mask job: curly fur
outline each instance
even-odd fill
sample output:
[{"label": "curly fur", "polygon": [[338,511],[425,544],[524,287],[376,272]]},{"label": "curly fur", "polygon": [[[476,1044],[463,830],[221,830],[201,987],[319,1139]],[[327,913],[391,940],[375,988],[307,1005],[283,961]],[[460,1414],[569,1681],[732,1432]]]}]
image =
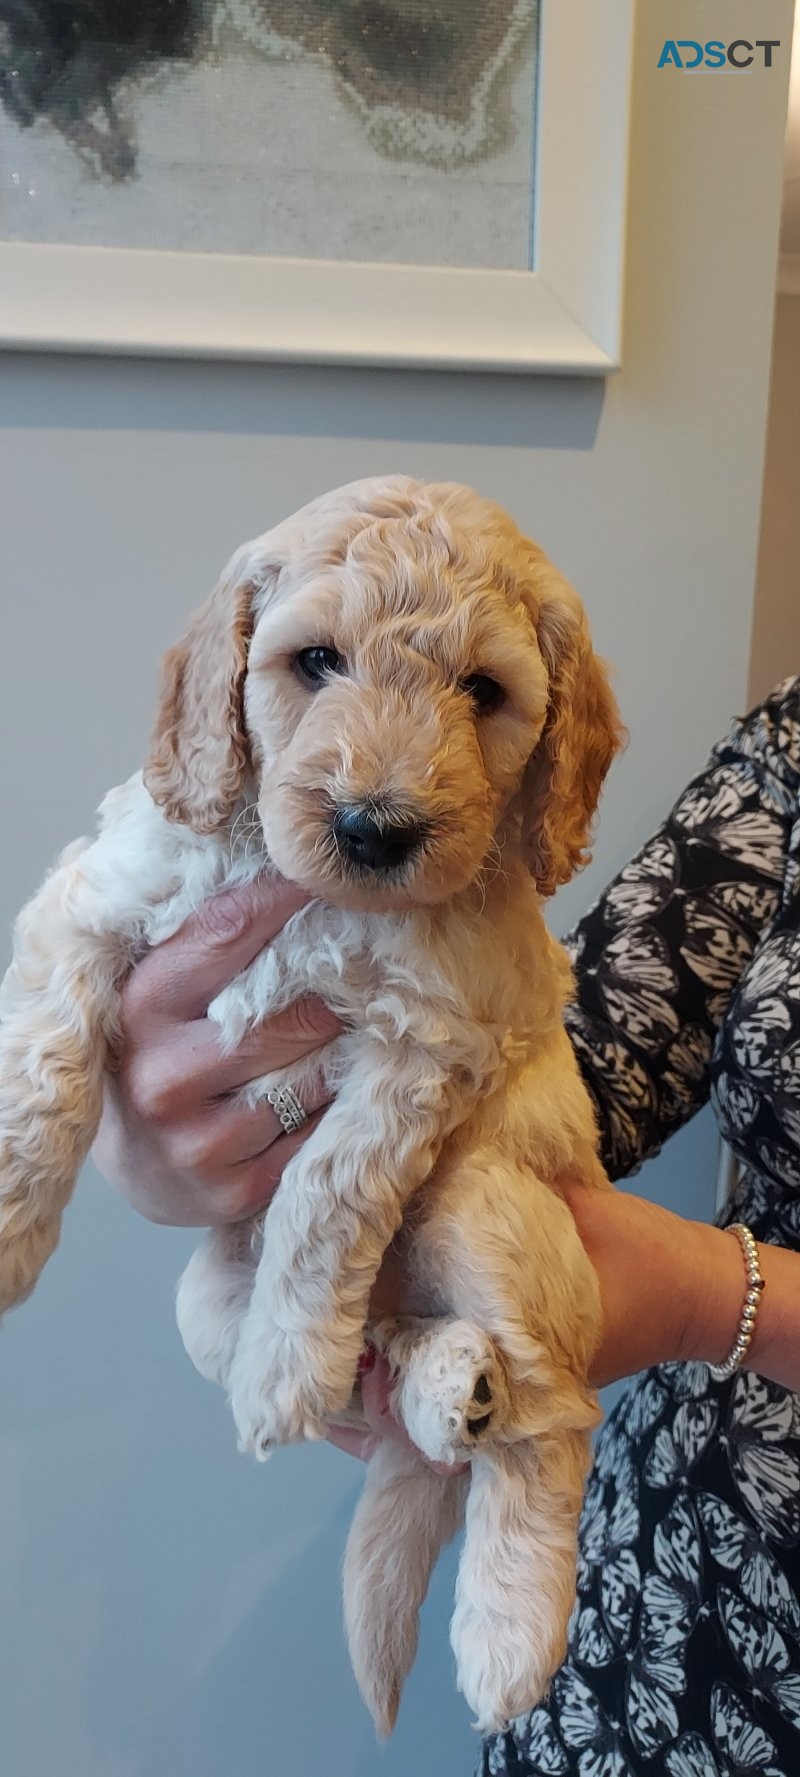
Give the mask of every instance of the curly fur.
[{"label": "curly fur", "polygon": [[[209,1234],[180,1281],[177,1316],[187,1350],[203,1373],[229,1390],[241,1445],[259,1456],[360,1412],[355,1367],[366,1329],[396,1370],[396,1404],[421,1447],[441,1462],[471,1462],[469,1481],[435,1474],[414,1455],[383,1448],[373,1460],[345,1559],[345,1617],[355,1671],[379,1728],[390,1729],[415,1648],[417,1615],[440,1544],[465,1522],[452,1636],[460,1685],[486,1730],[537,1702],[561,1657],[574,1587],[577,1522],[597,1406],[585,1380],[600,1315],[596,1280],[554,1181],[565,1171],[603,1187],[592,1115],[561,1020],[571,981],[565,954],[546,932],[539,901],[584,861],[599,787],[620,736],[616,709],[575,594],[505,514],[465,488],[392,478],[336,489],[239,552],[182,644],[167,657],[154,747],[145,771],[105,797],[97,839],[74,844],[20,917],[0,1004],[0,1311],[28,1295],[57,1240],[61,1216],[97,1127],[105,1068],[114,1051],[119,985],[143,948],[162,942],[214,890],[277,869],[315,897],[208,1010],[227,1047],[264,1016],[312,990],[328,1001],[346,1028],[320,1058],[285,1075],[301,1098],[321,1071],[336,1100],[287,1169],[267,1215],[253,1226]],[[342,859],[331,820],[336,809],[356,805],[418,823],[425,837],[415,855],[384,879],[357,873]],[[435,1320],[369,1322],[369,1298],[383,1255],[409,1211],[411,1272],[435,1305]],[[314,691],[296,670],[299,649],[335,646],[344,668]],[[506,693],[500,706],[481,715],[464,684],[476,672],[491,675]],[[258,841],[236,839],[256,807]],[[270,1076],[247,1089],[255,1100],[282,1076]]]}]

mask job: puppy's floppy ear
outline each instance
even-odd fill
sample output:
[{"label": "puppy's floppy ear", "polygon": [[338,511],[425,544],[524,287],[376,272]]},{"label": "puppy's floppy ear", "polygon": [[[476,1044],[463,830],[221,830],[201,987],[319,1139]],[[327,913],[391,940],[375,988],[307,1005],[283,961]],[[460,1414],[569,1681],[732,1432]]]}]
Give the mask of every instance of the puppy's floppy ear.
[{"label": "puppy's floppy ear", "polygon": [[604,665],[594,654],[585,614],[573,589],[554,574],[550,585],[541,589],[534,614],[539,649],[548,673],[548,702],[544,729],[527,769],[522,788],[522,832],[531,870],[541,895],[548,897],[589,861],[588,843],[602,785],[614,755],[624,742],[624,732]]},{"label": "puppy's floppy ear", "polygon": [[207,600],[192,619],[183,640],[166,654],[163,660],[159,703],[150,756],[143,775],[148,792],[170,820],[180,822],[200,833],[210,833],[226,822],[241,791],[248,760],[243,711],[243,688],[253,617],[254,586],[247,576],[236,572],[236,557]]}]

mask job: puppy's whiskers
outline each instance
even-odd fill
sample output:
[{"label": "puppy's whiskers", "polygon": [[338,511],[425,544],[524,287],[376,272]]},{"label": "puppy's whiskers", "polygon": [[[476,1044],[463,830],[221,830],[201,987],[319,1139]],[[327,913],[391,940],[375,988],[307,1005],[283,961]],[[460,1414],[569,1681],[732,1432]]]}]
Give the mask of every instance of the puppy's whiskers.
[{"label": "puppy's whiskers", "polygon": [[230,861],[232,865],[237,855],[241,855],[242,844],[244,860],[248,861],[253,842],[261,840],[262,833],[257,804],[253,802],[247,802],[242,807],[232,825],[229,838]]},{"label": "puppy's whiskers", "polygon": [[499,879],[508,887],[508,873],[504,867],[502,850],[494,835],[490,841],[485,860],[475,878],[475,884],[479,894],[481,915],[485,912],[489,888]]},{"label": "puppy's whiskers", "polygon": [[322,830],[315,838],[313,848],[313,855],[316,862],[321,861],[328,864],[334,856],[340,858],[341,854],[335,833]]},{"label": "puppy's whiskers", "polygon": [[[502,849],[496,836],[493,835],[490,840],[482,870],[488,887],[500,876],[507,882],[508,878],[504,866]],[[493,867],[488,861],[493,858],[494,860]]]}]

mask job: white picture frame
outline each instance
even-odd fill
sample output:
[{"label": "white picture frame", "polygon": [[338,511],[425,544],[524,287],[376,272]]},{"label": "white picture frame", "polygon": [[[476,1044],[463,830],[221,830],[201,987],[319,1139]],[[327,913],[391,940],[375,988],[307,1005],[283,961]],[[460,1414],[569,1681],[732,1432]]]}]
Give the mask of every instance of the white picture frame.
[{"label": "white picture frame", "polygon": [[7,348],[456,370],[606,375],[620,366],[630,85],[634,0],[540,0],[535,206],[531,271],[477,270],[0,242],[0,344]]}]

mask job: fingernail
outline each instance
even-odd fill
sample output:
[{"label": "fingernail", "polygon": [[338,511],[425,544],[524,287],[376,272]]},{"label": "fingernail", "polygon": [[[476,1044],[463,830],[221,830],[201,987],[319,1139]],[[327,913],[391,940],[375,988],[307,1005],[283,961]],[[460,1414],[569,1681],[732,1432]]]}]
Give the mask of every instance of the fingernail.
[{"label": "fingernail", "polygon": [[357,1369],[357,1376],[360,1378],[371,1371],[374,1367],[377,1355],[375,1348],[371,1346],[367,1346],[362,1352],[358,1360]]},{"label": "fingernail", "polygon": [[223,893],[211,899],[200,908],[198,918],[206,927],[214,937],[230,940],[243,934],[252,921],[252,910],[240,891],[232,890]]},{"label": "fingernail", "polygon": [[333,1038],[338,1036],[344,1031],[344,1026],[340,1018],[322,1001],[317,1001],[316,1017],[320,1035]]}]

